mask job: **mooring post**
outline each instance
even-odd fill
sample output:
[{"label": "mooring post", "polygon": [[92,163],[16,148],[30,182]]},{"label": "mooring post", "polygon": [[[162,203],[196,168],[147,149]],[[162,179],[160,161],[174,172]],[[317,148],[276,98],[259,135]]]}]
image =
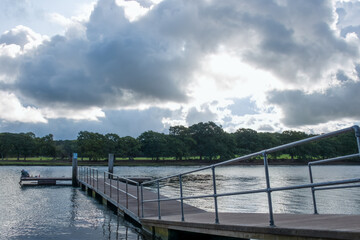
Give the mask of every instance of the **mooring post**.
[{"label": "mooring post", "polygon": [[77,170],[78,166],[77,161],[77,153],[73,153],[72,160],[72,186],[74,187],[78,187]]},{"label": "mooring post", "polygon": [[109,153],[108,158],[108,171],[110,174],[109,173],[109,178],[112,178],[113,177],[112,173],[113,175],[114,160],[114,154]]}]

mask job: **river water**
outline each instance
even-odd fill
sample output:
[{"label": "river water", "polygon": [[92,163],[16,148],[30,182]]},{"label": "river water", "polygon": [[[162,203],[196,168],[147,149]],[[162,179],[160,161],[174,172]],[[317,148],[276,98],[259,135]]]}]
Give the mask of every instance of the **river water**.
[{"label": "river water", "polygon": [[[7,166],[0,169],[0,239],[54,239],[58,240],[67,239],[126,239],[143,239],[138,229],[95,200],[79,189],[70,187],[54,186],[20,187],[19,182],[21,167]],[[229,166],[216,168],[217,192],[221,193],[266,188],[263,166]],[[318,191],[316,194],[319,213],[360,214],[360,188],[351,188],[338,190]],[[308,189],[272,193],[273,207],[275,213],[313,213],[311,193]],[[265,193],[224,197],[218,199],[219,210],[223,212],[268,212],[267,197]],[[270,166],[271,187],[278,187],[309,183],[308,168],[304,166]],[[359,178],[360,166],[313,166],[314,182],[339,180],[349,178]],[[115,167],[114,172],[122,176],[138,176],[163,177],[194,169],[198,167],[169,167]],[[212,180],[210,171],[205,171],[185,176],[183,180],[184,196],[192,196],[212,193]],[[33,175],[39,175],[43,177],[71,177],[71,167],[33,167],[24,167]],[[176,178],[161,183],[161,194],[171,197],[179,196],[179,183]],[[214,199],[208,198],[185,201],[188,203],[209,211],[214,211]],[[106,167],[99,167],[99,170],[104,171]]]}]

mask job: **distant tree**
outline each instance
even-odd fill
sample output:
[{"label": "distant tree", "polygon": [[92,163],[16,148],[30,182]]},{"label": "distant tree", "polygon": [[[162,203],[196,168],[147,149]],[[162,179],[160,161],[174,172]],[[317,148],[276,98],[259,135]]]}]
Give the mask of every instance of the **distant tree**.
[{"label": "distant tree", "polygon": [[147,157],[150,157],[154,159],[159,160],[160,157],[165,155],[166,151],[166,138],[164,134],[155,132],[153,131],[146,131],[139,136],[138,139],[141,145],[141,150],[143,154]]},{"label": "distant tree", "polygon": [[10,133],[0,133],[0,151],[2,160],[10,154],[12,153],[14,146],[12,144],[11,138],[15,137],[14,136],[14,134]]},{"label": "distant tree", "polygon": [[[304,139],[310,137],[306,133],[298,131],[283,131],[281,135],[281,140],[282,144],[285,144],[290,143]],[[295,158],[293,157],[298,157],[302,159],[304,159],[309,153],[306,147],[302,146],[298,146],[296,147],[292,147],[284,150],[284,153],[289,154],[292,160]]]},{"label": "distant tree", "polygon": [[206,123],[200,122],[189,127],[190,134],[197,143],[196,148],[196,153],[200,158],[201,161],[204,156],[210,160],[219,156],[222,152],[224,147],[226,146],[224,142],[224,130],[219,126],[218,126],[213,122],[208,122]]},{"label": "distant tree", "polygon": [[36,150],[36,144],[35,139],[36,137],[34,133],[30,132],[26,133],[21,133],[16,136],[17,139],[16,148],[18,152],[18,161],[21,154],[24,158],[25,161],[27,157],[32,155]]},{"label": "distant tree", "polygon": [[49,134],[41,138],[37,138],[38,146],[38,152],[40,155],[41,156],[54,157],[55,159],[56,155],[56,149],[52,134]]},{"label": "distant tree", "polygon": [[196,146],[196,142],[191,135],[189,130],[187,127],[183,126],[173,126],[169,128],[169,133],[167,143],[168,141],[168,153],[169,155],[174,157],[178,160],[182,160],[183,158],[191,155],[192,151],[195,147]]},{"label": "distant tree", "polygon": [[235,139],[238,154],[243,155],[249,154],[263,149],[264,147],[260,145],[257,132],[254,130],[250,129],[240,128],[233,134]]},{"label": "distant tree", "polygon": [[113,133],[110,133],[105,135],[105,142],[106,148],[105,152],[114,154],[114,161],[116,158],[116,156],[121,156],[123,152],[122,151],[121,143],[121,139],[118,135]]},{"label": "distant tree", "polygon": [[130,160],[134,160],[135,157],[138,156],[139,153],[141,148],[140,142],[136,139],[130,136],[125,136],[127,137],[122,137],[120,141],[121,145],[121,148],[122,156],[126,157]]},{"label": "distant tree", "polygon": [[55,140],[56,154],[56,155],[60,157],[61,159],[68,158],[70,159],[71,158],[73,153],[77,153],[78,151],[77,144],[77,140],[57,140],[56,142]]},{"label": "distant tree", "polygon": [[86,156],[89,157],[89,160],[97,160],[106,155],[105,151],[105,147],[106,139],[102,134],[85,131],[80,131],[77,138],[78,144],[79,149],[82,156]]}]

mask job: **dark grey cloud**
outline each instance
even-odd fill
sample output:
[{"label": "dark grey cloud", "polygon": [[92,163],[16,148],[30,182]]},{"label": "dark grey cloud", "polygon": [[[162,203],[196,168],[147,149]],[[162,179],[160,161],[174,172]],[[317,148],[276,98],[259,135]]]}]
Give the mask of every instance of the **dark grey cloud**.
[{"label": "dark grey cloud", "polygon": [[29,41],[28,37],[31,33],[28,30],[28,29],[22,27],[20,28],[12,29],[4,33],[0,36],[0,44],[4,44],[3,43],[8,45],[13,44],[19,45],[22,49]]},{"label": "dark grey cloud", "polygon": [[170,116],[172,114],[169,110],[158,108],[151,108],[146,110],[132,110],[110,111],[106,111],[106,118],[100,118],[99,121],[78,121],[60,118],[58,119],[49,119],[47,123],[36,124],[32,123],[10,122],[0,122],[0,132],[33,132],[38,136],[43,136],[52,133],[55,139],[76,139],[79,131],[85,131],[98,132],[102,134],[111,133],[115,133],[121,136],[128,136],[137,137],[142,133],[149,130],[166,133],[169,129],[163,125],[161,121],[163,117]]},{"label": "dark grey cloud", "polygon": [[[300,88],[304,85],[311,83],[315,86],[329,72],[341,82],[339,87],[328,90],[324,93],[306,94],[300,91],[270,91],[269,102],[282,108],[285,114],[284,123],[289,126],[320,123],[336,119],[358,117],[358,111],[351,111],[358,102],[355,90],[359,90],[359,86],[348,75],[350,67],[345,64],[353,64],[359,76],[359,47],[344,38],[346,33],[357,31],[358,26],[347,23],[350,14],[349,6],[337,10],[339,17],[338,25],[342,31],[341,36],[331,27],[335,20],[332,2],[319,0],[310,1],[296,0],[283,1],[259,0],[196,1],[174,0],[165,0],[156,6],[144,16],[136,21],[130,22],[126,19],[123,8],[116,5],[115,0],[99,0],[90,17],[89,21],[72,26],[64,36],[57,35],[46,41],[42,45],[14,58],[0,55],[0,75],[17,76],[15,83],[10,81],[0,86],[2,90],[13,91],[25,106],[34,106],[39,108],[86,109],[93,107],[101,108],[107,114],[97,122],[83,121],[78,122],[62,119],[55,120],[49,119],[49,123],[39,125],[6,123],[9,129],[37,129],[45,134],[55,129],[61,138],[69,138],[65,130],[70,126],[75,135],[81,130],[104,132],[119,131],[131,135],[148,130],[163,131],[162,117],[174,117],[168,110],[155,110],[137,111],[133,110],[109,111],[123,107],[170,102],[185,103],[190,100],[188,89],[194,80],[194,76],[203,64],[204,57],[217,52],[222,45],[246,63],[256,68],[270,72],[285,83],[297,84]],[[206,103],[201,109],[191,108],[186,117],[187,124],[217,120],[217,116]],[[30,33],[11,31],[0,36],[0,44],[16,44],[23,48]],[[257,112],[255,104],[248,99],[239,99],[229,108],[234,115],[253,114]],[[150,0],[140,0],[140,4],[145,7],[151,6]],[[15,11],[22,11],[23,1]],[[270,126],[263,125],[261,128],[270,130]]]},{"label": "dark grey cloud", "polygon": [[268,132],[271,131],[275,131],[274,127],[268,124],[264,124],[264,125],[259,126],[258,131],[264,131]]},{"label": "dark grey cloud", "polygon": [[340,85],[329,89],[322,93],[317,92],[315,93],[307,94],[299,90],[273,91],[269,93],[268,98],[269,103],[274,104],[280,107],[284,113],[284,117],[282,120],[284,124],[290,127],[296,127],[304,125],[313,125],[326,122],[344,119],[360,119],[360,113],[359,109],[360,103],[359,93],[360,89],[360,82],[346,81]]},{"label": "dark grey cloud", "polygon": [[[86,29],[86,38],[56,36],[25,56],[19,58],[20,66],[20,75],[13,88],[34,104],[39,106],[59,104],[71,107],[85,108],[92,106],[112,108],[124,106],[134,106],[140,103],[175,102],[186,102],[188,98],[187,86],[193,79],[193,75],[206,54],[216,52],[220,44],[239,51],[249,63],[270,71],[290,82],[300,82],[297,75],[306,75],[315,83],[320,75],[335,59],[344,57],[353,58],[357,56],[357,49],[347,44],[344,40],[337,37],[329,25],[333,22],[332,5],[328,1],[287,1],[285,5],[280,5],[273,1],[186,1],[180,0],[164,1],[154,7],[148,14],[137,21],[129,22],[125,17],[123,8],[118,6],[113,0],[100,0],[95,7],[88,22],[84,25]],[[11,36],[21,39],[21,35]],[[10,38],[4,35],[0,39]]]},{"label": "dark grey cloud", "polygon": [[211,111],[208,104],[207,106],[206,104],[200,107],[202,108],[199,111],[198,109],[194,107],[190,109],[189,110],[186,117],[186,122],[188,126],[201,122],[215,121],[217,117],[217,114]]}]

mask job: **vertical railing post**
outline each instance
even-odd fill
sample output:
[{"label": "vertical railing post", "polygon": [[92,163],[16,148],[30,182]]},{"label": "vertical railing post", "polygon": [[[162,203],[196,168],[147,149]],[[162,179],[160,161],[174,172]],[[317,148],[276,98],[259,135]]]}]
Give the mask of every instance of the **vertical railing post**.
[{"label": "vertical railing post", "polygon": [[128,210],[128,180],[126,180],[126,207]]},{"label": "vertical railing post", "polygon": [[110,188],[110,198],[111,200],[112,190],[112,180],[113,176],[110,172],[109,177],[110,186],[109,184]]},{"label": "vertical railing post", "polygon": [[88,171],[89,173],[89,169],[87,166],[86,171],[86,183],[89,183],[89,176]]},{"label": "vertical railing post", "polygon": [[[311,187],[312,194],[313,204],[314,210],[314,214],[318,214],[316,202],[315,191],[314,187]],[[313,184],[313,178],[311,165],[312,164],[308,163],[309,172],[310,180],[311,184]]]},{"label": "vertical railing post", "polygon": [[267,194],[268,198],[268,202],[270,222],[270,226],[275,226],[274,224],[273,211],[272,204],[271,193],[270,180],[268,166],[267,153],[265,152],[263,152],[264,162],[265,174],[266,180]]},{"label": "vertical railing post", "polygon": [[215,223],[218,224],[219,222],[218,209],[217,196],[216,183],[215,168],[216,167],[212,166],[212,176],[213,184],[214,198],[215,214]]},{"label": "vertical railing post", "polygon": [[98,185],[99,181],[98,174],[98,170],[96,170],[97,180],[97,191],[99,187],[99,183]]},{"label": "vertical railing post", "polygon": [[119,185],[119,177],[115,178],[117,179],[117,202],[119,205],[119,190],[120,192]]},{"label": "vertical railing post", "polygon": [[106,175],[104,171],[104,194],[106,194]]},{"label": "vertical railing post", "polygon": [[159,221],[161,219],[161,215],[160,202],[160,190],[159,181],[157,181],[157,192],[158,202],[157,200],[158,204],[158,217]]},{"label": "vertical railing post", "polygon": [[184,214],[183,199],[183,193],[182,180],[182,176],[180,173],[179,177],[180,191],[181,208],[181,221],[184,221]]},{"label": "vertical railing post", "polygon": [[143,190],[143,184],[141,184],[141,208],[142,214],[141,215],[143,219],[144,217],[144,205]]},{"label": "vertical railing post", "polygon": [[138,213],[138,217],[140,217],[140,203],[139,188],[139,183],[138,182],[136,183],[137,187],[137,201]]}]

